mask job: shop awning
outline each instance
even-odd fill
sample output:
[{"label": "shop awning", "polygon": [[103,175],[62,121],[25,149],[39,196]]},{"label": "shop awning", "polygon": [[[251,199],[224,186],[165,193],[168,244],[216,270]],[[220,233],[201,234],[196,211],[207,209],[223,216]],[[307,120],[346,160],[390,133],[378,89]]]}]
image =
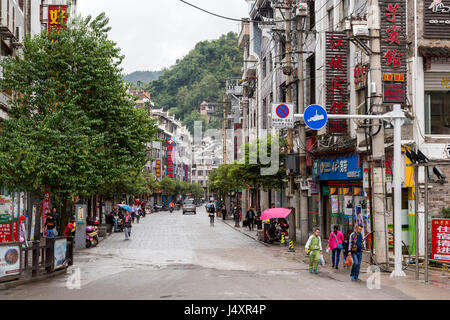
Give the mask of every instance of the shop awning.
[{"label": "shop awning", "polygon": [[423,57],[427,58],[434,57],[438,57],[449,58],[450,56],[450,48],[448,47],[436,47],[424,46],[420,46],[419,48],[419,52]]}]

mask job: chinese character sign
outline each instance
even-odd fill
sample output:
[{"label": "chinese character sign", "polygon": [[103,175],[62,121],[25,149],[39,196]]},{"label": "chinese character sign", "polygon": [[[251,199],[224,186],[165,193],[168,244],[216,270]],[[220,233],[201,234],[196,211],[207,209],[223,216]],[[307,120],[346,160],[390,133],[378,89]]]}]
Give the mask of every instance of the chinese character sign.
[{"label": "chinese character sign", "polygon": [[424,0],[424,38],[437,39],[450,39],[450,0]]},{"label": "chinese character sign", "polygon": [[[348,40],[347,40],[344,32],[326,32],[326,89],[326,98],[327,114],[344,114],[348,113],[348,102],[347,98],[348,92]],[[332,134],[347,134],[347,120],[330,120],[328,123],[328,132]]]},{"label": "chinese character sign", "polygon": [[49,30],[54,29],[64,29],[66,28],[67,20],[67,6],[65,5],[49,5],[48,8],[48,28]]},{"label": "chinese character sign", "polygon": [[431,223],[432,249],[432,259],[435,260],[450,262],[450,219],[433,219]]},{"label": "chinese character sign", "polygon": [[380,0],[381,32],[381,51],[383,82],[383,103],[404,103],[406,100],[406,88],[405,77],[407,65],[406,64],[407,52],[406,29],[406,1]]}]

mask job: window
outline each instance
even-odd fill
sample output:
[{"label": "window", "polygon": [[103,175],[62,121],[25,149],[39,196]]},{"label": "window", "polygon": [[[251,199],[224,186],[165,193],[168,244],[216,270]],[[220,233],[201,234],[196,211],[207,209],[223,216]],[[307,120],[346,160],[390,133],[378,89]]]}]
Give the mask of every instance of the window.
[{"label": "window", "polygon": [[328,27],[328,31],[333,31],[334,29],[334,13],[333,9],[329,9],[331,10],[328,10],[328,22],[329,26]]},{"label": "window", "polygon": [[308,3],[309,9],[309,28],[310,30],[314,28],[315,24],[315,1],[311,1]]},{"label": "window", "polygon": [[265,99],[267,98],[263,99],[263,108],[262,112],[263,114],[262,121],[263,119],[262,125],[262,129],[267,129],[267,116],[268,112],[267,107],[267,99]]},{"label": "window", "polygon": [[431,91],[429,92],[425,92],[425,128],[426,134],[445,135],[450,135],[450,91]]},{"label": "window", "polygon": [[262,62],[262,70],[263,78],[266,78],[267,74],[267,60],[265,57]]}]

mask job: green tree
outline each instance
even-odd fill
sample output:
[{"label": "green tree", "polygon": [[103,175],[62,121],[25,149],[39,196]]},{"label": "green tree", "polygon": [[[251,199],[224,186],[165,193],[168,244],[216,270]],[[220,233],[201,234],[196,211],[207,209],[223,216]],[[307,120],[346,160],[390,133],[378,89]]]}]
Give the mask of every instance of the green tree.
[{"label": "green tree", "polygon": [[161,180],[160,185],[162,192],[163,195],[171,196],[175,196],[177,191],[177,182],[172,178],[166,176]]},{"label": "green tree", "polygon": [[197,200],[203,198],[205,194],[204,189],[199,183],[191,183],[189,187],[189,193],[191,193],[195,200],[196,198]]},{"label": "green tree", "polygon": [[4,92],[14,92],[14,98],[11,103],[10,119],[3,122],[0,134],[0,182],[12,188],[19,188],[33,192],[43,191],[46,185],[59,199],[68,199],[76,195],[86,197],[98,193],[105,195],[124,192],[141,192],[142,170],[147,160],[148,149],[147,143],[152,141],[157,131],[155,122],[142,110],[135,109],[131,97],[127,94],[120,67],[123,57],[115,43],[108,39],[108,19],[102,14],[95,18],[79,19],[60,32],[45,32],[32,38],[26,37],[21,56],[5,58],[2,62],[3,77],[0,81],[0,89]]}]

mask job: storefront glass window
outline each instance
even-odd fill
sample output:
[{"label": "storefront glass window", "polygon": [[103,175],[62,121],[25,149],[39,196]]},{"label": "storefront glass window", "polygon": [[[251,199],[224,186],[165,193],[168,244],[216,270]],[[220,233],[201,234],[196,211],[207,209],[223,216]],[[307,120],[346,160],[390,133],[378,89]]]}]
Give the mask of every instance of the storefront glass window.
[{"label": "storefront glass window", "polygon": [[446,135],[450,135],[450,91],[431,91],[425,93],[425,126],[426,134]]}]

